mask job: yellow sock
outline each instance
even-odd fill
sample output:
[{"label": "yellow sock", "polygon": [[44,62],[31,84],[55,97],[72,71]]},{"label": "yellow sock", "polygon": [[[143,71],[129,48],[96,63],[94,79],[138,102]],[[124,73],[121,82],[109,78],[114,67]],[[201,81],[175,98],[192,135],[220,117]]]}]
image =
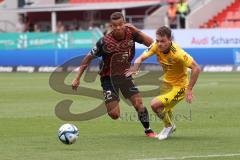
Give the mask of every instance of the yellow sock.
[{"label": "yellow sock", "polygon": [[172,119],[170,117],[168,112],[165,112],[164,115],[163,120],[163,124],[164,122],[165,127],[171,125],[172,127],[173,124]]},{"label": "yellow sock", "polygon": [[162,118],[164,125],[164,126],[168,126],[171,125],[171,127],[174,123],[173,122],[174,117],[173,116],[172,109],[168,110],[170,109],[163,108],[165,109],[158,115],[161,120]]},{"label": "yellow sock", "polygon": [[174,111],[170,110],[168,112],[169,117],[172,122],[174,122],[174,119],[173,112]]}]

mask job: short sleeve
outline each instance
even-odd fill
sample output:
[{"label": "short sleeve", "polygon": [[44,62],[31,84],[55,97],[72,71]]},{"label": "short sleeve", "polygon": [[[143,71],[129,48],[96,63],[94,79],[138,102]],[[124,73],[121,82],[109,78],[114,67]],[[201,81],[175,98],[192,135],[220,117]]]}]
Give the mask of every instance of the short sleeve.
[{"label": "short sleeve", "polygon": [[193,61],[193,58],[187,53],[183,50],[181,50],[178,55],[177,57],[180,62],[186,67],[190,67]]},{"label": "short sleeve", "polygon": [[143,37],[137,32],[133,32],[133,38],[134,42],[136,42],[142,44],[144,43]]},{"label": "short sleeve", "polygon": [[101,57],[103,53],[103,38],[101,38],[101,40],[100,38],[94,47],[93,47],[89,53],[93,56],[96,57]]},{"label": "short sleeve", "polygon": [[157,46],[156,42],[152,43],[143,53],[143,55],[147,58],[151,56],[157,52]]}]

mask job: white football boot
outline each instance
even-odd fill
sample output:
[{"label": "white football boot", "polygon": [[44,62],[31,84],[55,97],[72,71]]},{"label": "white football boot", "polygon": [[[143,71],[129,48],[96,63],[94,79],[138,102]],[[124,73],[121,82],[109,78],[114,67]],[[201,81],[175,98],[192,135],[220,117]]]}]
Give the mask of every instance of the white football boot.
[{"label": "white football boot", "polygon": [[158,134],[158,139],[161,140],[168,139],[166,138],[170,137],[171,134],[176,130],[176,126],[174,125],[173,125],[169,127],[164,127],[162,131]]}]

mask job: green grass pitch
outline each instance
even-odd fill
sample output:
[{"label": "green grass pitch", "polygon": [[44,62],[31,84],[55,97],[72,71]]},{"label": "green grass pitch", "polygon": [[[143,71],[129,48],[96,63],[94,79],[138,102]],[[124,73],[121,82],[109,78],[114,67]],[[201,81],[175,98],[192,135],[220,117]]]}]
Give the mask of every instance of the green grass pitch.
[{"label": "green grass pitch", "polygon": [[[141,125],[136,119],[136,115],[134,109],[121,100],[121,110],[123,118],[116,121],[110,119],[107,115],[88,121],[73,121],[69,122],[63,121],[56,117],[54,110],[57,103],[64,99],[70,99],[74,100],[71,110],[74,114],[90,110],[102,101],[93,98],[80,96],[66,95],[56,92],[49,87],[48,80],[50,74],[44,73],[0,73],[0,160],[78,160],[82,159],[91,160],[127,160],[143,159],[150,160],[179,159],[227,160],[240,159],[240,84],[240,73],[202,73],[194,90],[195,98],[193,104],[188,105],[184,100],[176,106],[174,111],[176,120],[177,130],[169,140],[161,141],[145,137]],[[57,137],[57,129],[64,123],[73,123],[79,128],[80,134],[78,141],[72,145],[65,145],[60,142]],[[154,131],[159,132],[162,128],[162,122],[155,117],[149,106],[151,98],[144,98],[144,103],[148,108],[151,115],[151,126]],[[98,81],[90,84],[94,88],[101,89]],[[73,74],[66,81],[70,84]]]}]

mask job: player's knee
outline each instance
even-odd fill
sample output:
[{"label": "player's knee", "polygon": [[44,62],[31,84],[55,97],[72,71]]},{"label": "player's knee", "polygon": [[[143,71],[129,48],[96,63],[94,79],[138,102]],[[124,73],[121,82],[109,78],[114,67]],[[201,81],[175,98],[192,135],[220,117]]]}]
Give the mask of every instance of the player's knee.
[{"label": "player's knee", "polygon": [[161,112],[162,109],[163,111],[163,107],[160,101],[155,99],[154,98],[151,102],[151,107],[154,112],[157,113]]},{"label": "player's knee", "polygon": [[154,103],[151,103],[151,107],[154,112],[156,112],[157,111],[159,107]]},{"label": "player's knee", "polygon": [[120,117],[120,113],[118,101],[113,101],[106,104],[108,114],[111,118],[115,120],[119,118]]},{"label": "player's knee", "polygon": [[108,113],[108,114],[112,119],[117,120],[120,116],[120,114],[115,112],[113,113]]},{"label": "player's knee", "polygon": [[144,109],[143,104],[141,99],[133,99],[135,100],[131,100],[131,102],[137,112],[141,112],[145,110]]},{"label": "player's knee", "polygon": [[140,95],[138,94],[136,94],[132,96],[128,99],[130,100],[132,104],[138,112],[139,108],[141,110],[142,107],[144,111],[142,99]]},{"label": "player's knee", "polygon": [[143,104],[141,100],[136,100],[136,102],[135,100],[133,104],[137,111],[140,111],[144,110]]}]

